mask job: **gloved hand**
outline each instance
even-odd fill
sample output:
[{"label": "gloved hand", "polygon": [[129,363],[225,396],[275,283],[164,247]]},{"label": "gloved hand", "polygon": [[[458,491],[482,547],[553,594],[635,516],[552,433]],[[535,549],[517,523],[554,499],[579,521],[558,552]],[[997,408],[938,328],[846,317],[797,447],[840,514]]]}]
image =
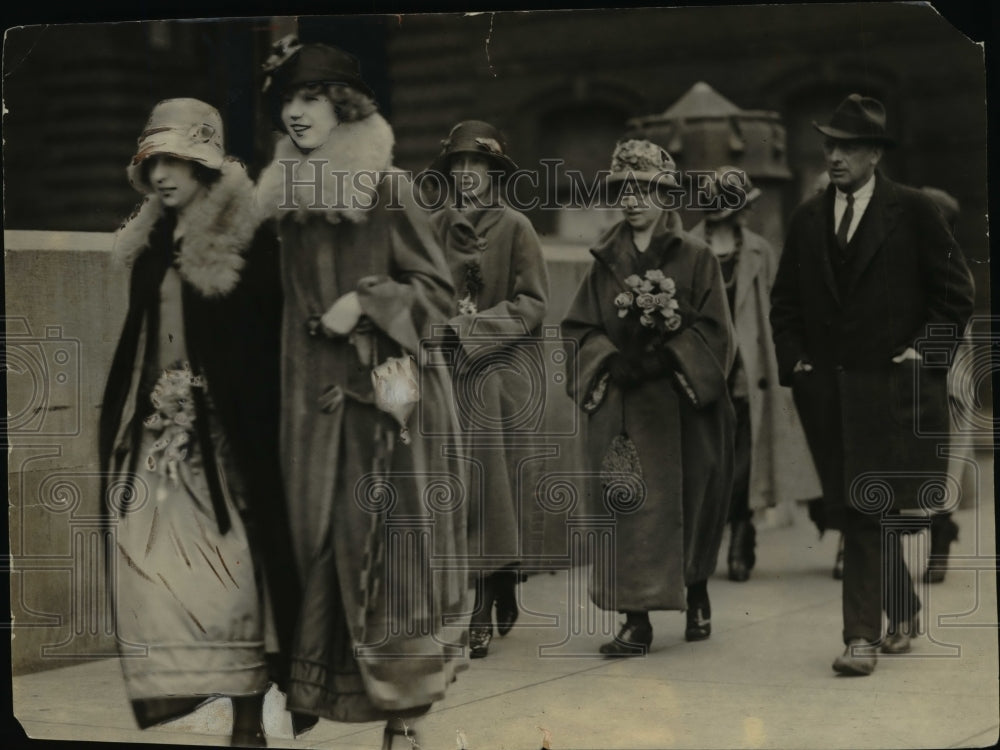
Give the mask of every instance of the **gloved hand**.
[{"label": "gloved hand", "polygon": [[662,347],[658,347],[651,351],[643,353],[639,359],[633,366],[641,380],[651,380],[669,375],[675,369],[673,357],[668,350]]},{"label": "gloved hand", "polygon": [[625,355],[620,352],[614,352],[605,362],[605,369],[614,383],[623,388],[630,387],[640,382],[641,378],[640,374],[629,359]]}]

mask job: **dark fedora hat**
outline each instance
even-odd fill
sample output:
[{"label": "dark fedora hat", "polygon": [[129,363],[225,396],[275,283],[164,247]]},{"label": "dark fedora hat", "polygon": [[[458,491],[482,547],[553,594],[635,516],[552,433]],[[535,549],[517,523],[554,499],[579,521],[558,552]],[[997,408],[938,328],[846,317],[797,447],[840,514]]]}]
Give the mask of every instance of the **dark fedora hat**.
[{"label": "dark fedora hat", "polygon": [[461,122],[452,128],[447,138],[441,141],[441,150],[427,169],[443,174],[449,174],[450,164],[453,157],[460,154],[473,154],[485,157],[495,166],[508,174],[517,170],[517,166],[506,153],[507,147],[502,135],[498,129],[485,121],[470,120]]},{"label": "dark fedora hat", "polygon": [[273,44],[271,54],[263,66],[265,77],[262,90],[270,97],[279,97],[289,90],[302,85],[319,83],[347,85],[374,99],[374,93],[361,77],[360,64],[353,55],[334,47],[317,43],[302,44],[293,36],[287,36]]},{"label": "dark fedora hat", "polygon": [[839,140],[868,141],[888,146],[895,145],[894,140],[887,135],[885,108],[879,100],[853,93],[842,101],[833,114],[828,125],[820,125],[814,121],[813,125],[816,130],[828,137]]}]

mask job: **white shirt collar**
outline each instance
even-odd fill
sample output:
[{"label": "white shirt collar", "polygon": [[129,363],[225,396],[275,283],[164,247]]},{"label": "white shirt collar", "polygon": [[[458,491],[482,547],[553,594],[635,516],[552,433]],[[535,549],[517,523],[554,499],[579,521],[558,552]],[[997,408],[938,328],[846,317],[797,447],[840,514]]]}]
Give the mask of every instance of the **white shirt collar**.
[{"label": "white shirt collar", "polygon": [[[855,202],[867,202],[871,197],[873,193],[875,184],[875,175],[874,171],[869,180],[856,190],[853,194]],[[846,193],[837,188],[837,199],[846,201]]]}]

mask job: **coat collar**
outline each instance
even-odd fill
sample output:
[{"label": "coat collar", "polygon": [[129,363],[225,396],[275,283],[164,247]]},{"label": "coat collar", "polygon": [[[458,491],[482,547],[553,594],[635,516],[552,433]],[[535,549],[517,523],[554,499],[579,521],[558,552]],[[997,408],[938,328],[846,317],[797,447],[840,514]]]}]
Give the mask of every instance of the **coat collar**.
[{"label": "coat collar", "polygon": [[[205,297],[225,296],[237,286],[245,261],[243,256],[261,222],[253,203],[253,184],[241,162],[228,157],[221,167],[221,176],[206,193],[187,209],[188,227],[177,258],[177,267],[181,277]],[[154,228],[167,214],[159,198],[149,195],[115,235],[114,254],[122,262],[130,264],[149,247]]]},{"label": "coat collar", "polygon": [[[616,278],[624,285],[624,278],[630,274],[630,264],[625,262],[627,256],[634,248],[631,230],[625,221],[621,221],[608,230],[598,243],[590,252],[600,262],[607,266]],[[665,211],[660,218],[653,232],[649,247],[645,252],[664,253],[683,241],[679,233],[683,230],[679,215],[672,211]]]},{"label": "coat collar", "polygon": [[[734,313],[737,317],[749,298],[754,278],[759,274],[763,262],[764,238],[743,226],[741,230],[743,237],[743,243],[735,269],[735,286]],[[690,230],[690,234],[700,240],[705,241],[705,222],[703,221]]]},{"label": "coat collar", "polygon": [[447,213],[447,221],[448,231],[457,247],[463,250],[474,250],[485,251],[488,246],[487,232],[499,222],[508,209],[506,205],[501,202],[495,207],[487,208],[477,211],[472,217],[450,205],[444,209]]},{"label": "coat collar", "polygon": [[[293,214],[298,221],[305,221],[308,216],[317,214],[334,224],[344,220],[356,223],[364,222],[377,197],[372,193],[382,174],[391,169],[394,138],[391,127],[377,112],[362,120],[340,123],[324,145],[307,153],[300,151],[287,134],[276,143],[274,158],[259,178],[256,196],[258,209],[263,216],[279,218]],[[309,207],[317,205],[314,182],[314,165],[308,162],[322,162],[315,167],[323,173],[321,204],[314,209]],[[296,180],[290,203],[285,193],[290,178]],[[331,176],[331,170],[347,175],[343,178]],[[353,179],[362,172],[358,183]]]}]

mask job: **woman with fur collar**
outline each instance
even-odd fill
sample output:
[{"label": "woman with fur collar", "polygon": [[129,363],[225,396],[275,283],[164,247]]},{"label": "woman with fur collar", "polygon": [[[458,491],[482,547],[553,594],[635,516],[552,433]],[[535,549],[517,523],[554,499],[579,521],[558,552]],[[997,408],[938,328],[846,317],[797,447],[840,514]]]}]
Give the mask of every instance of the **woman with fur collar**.
[{"label": "woman with fur collar", "polygon": [[[275,124],[285,134],[276,144],[274,161],[262,172],[257,188],[260,210],[276,219],[281,243],[284,302],[282,330],[282,463],[303,598],[288,697],[289,708],[336,721],[389,720],[384,740],[409,732],[413,721],[441,697],[463,665],[462,628],[445,629],[445,618],[465,611],[466,583],[463,570],[430,571],[431,558],[465,556],[464,484],[455,448],[457,429],[447,362],[423,358],[421,343],[453,314],[453,293],[448,270],[425,213],[415,205],[411,184],[392,165],[393,136],[352,56],[329,46],[282,40],[268,63],[265,87]],[[411,419],[409,438],[390,414],[378,409],[372,371],[391,358],[405,369],[421,361],[419,403]],[[447,495],[446,508],[436,499],[436,487]]]},{"label": "woman with fur collar", "polygon": [[234,708],[233,745],[263,745],[262,704],[270,676],[283,686],[287,677],[287,655],[299,600],[297,580],[285,580],[293,563],[278,462],[278,326],[280,315],[276,242],[256,217],[252,184],[241,163],[224,155],[221,118],[215,108],[195,99],[172,99],[157,103],[139,140],[139,149],[126,171],[133,186],[147,197],[116,235],[115,253],[132,266],[127,315],[106,386],[101,416],[100,455],[108,500],[107,521],[117,538],[112,568],[117,574],[117,633],[132,658],[135,643],[147,647],[147,656],[120,660],[137,720],[142,728],[187,712],[212,695],[232,696]]}]

